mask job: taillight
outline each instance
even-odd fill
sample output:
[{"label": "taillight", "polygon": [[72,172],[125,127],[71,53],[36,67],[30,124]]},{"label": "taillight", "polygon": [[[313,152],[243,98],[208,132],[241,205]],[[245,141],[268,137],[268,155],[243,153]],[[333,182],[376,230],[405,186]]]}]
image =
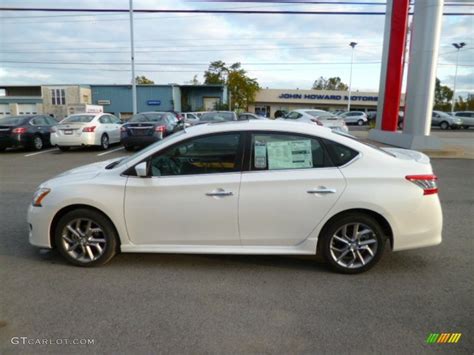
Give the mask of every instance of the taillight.
[{"label": "taillight", "polygon": [[95,131],[96,127],[97,126],[92,126],[88,127],[83,128],[82,132],[83,131],[84,132],[88,132],[90,133]]},{"label": "taillight", "polygon": [[159,126],[155,127],[155,132],[159,132],[164,133],[166,131],[166,127],[164,126]]},{"label": "taillight", "polygon": [[310,120],[320,126],[323,126],[323,123],[318,119],[314,118]]},{"label": "taillight", "polygon": [[53,126],[54,127],[50,127],[50,132],[53,133],[57,132],[57,128]]},{"label": "taillight", "polygon": [[12,131],[12,133],[17,134],[22,134],[26,133],[27,129],[23,127],[18,127],[20,128],[14,128]]},{"label": "taillight", "polygon": [[433,175],[410,175],[406,176],[406,179],[423,189],[423,194],[425,195],[429,195],[438,193],[437,180],[437,176],[432,174]]}]

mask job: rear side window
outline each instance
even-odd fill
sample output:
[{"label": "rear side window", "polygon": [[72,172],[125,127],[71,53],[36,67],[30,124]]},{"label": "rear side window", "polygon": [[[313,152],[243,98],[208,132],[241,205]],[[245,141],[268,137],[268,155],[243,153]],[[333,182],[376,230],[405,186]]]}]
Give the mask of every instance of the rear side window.
[{"label": "rear side window", "polygon": [[330,157],[335,166],[341,166],[349,162],[356,157],[360,153],[344,145],[335,142],[330,140],[325,139],[324,142]]},{"label": "rear side window", "polygon": [[251,165],[251,170],[272,170],[295,169],[316,168],[333,166],[324,148],[318,139],[304,136],[273,133],[256,133],[252,134]]}]

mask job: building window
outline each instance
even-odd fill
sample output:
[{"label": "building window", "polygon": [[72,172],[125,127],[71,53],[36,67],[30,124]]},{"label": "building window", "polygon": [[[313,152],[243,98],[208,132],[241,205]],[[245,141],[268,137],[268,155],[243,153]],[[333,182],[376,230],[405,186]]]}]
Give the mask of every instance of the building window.
[{"label": "building window", "polygon": [[52,105],[65,105],[65,89],[51,89]]}]

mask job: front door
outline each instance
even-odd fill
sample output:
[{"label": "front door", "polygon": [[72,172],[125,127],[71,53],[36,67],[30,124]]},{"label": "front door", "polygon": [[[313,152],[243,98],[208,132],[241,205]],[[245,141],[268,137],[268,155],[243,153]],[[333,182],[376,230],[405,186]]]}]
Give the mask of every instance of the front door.
[{"label": "front door", "polygon": [[129,236],[133,243],[139,245],[240,245],[238,227],[238,200],[241,175],[241,164],[242,150],[240,133],[228,133],[194,137],[157,153],[148,160],[151,178],[129,177],[126,185],[125,206],[125,217]]},{"label": "front door", "polygon": [[290,246],[298,244],[306,239],[334,205],[345,188],[345,180],[338,168],[333,166],[319,140],[311,137],[290,134],[270,133],[254,133],[251,140],[250,159],[251,171],[242,173],[239,207],[239,224],[242,245],[259,245]]}]

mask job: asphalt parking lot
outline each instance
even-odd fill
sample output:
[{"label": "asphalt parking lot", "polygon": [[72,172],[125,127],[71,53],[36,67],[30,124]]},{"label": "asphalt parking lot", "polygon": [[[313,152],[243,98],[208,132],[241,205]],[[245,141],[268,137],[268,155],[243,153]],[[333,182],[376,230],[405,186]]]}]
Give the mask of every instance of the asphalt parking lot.
[{"label": "asphalt parking lot", "polygon": [[[433,165],[439,181],[444,218],[443,243],[437,247],[394,253],[387,251],[378,265],[368,273],[352,276],[335,274],[309,257],[191,255],[121,254],[105,267],[88,269],[69,266],[54,252],[41,252],[28,244],[26,210],[37,184],[63,171],[77,166],[128,154],[119,147],[112,147],[110,151],[80,150],[63,153],[56,149],[40,152],[10,151],[0,154],[0,236],[0,353],[80,352],[137,353],[420,353],[435,351],[472,354],[474,350],[474,332],[473,273],[474,160],[434,159]],[[38,339],[94,339],[93,345],[16,345],[11,343],[12,336]],[[463,333],[459,344],[426,344],[427,335],[440,332]]]}]

